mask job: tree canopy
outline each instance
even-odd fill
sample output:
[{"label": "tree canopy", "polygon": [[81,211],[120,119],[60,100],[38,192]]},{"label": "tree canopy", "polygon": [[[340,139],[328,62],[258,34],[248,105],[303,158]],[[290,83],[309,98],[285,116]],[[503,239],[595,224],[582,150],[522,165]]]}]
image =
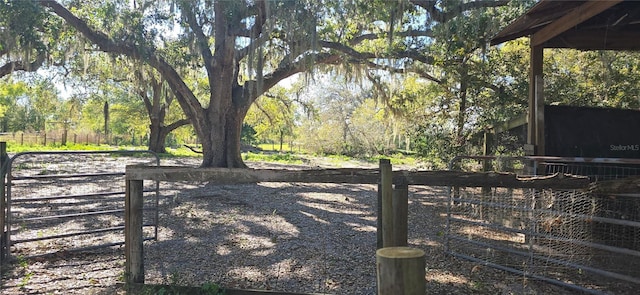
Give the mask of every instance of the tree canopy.
[{"label": "tree canopy", "polygon": [[[473,10],[504,5],[506,1],[437,2],[430,1],[249,1],[120,1],[62,4],[56,1],[42,0],[38,3],[60,17],[79,32],[99,50],[141,61],[155,69],[169,85],[182,109],[190,120],[203,145],[203,166],[244,167],[239,150],[242,121],[252,103],[262,94],[280,81],[297,73],[307,71],[317,65],[347,65],[344,69],[353,69],[353,65],[392,71],[404,71],[415,60],[428,65],[434,63],[434,58],[415,44],[429,44],[428,38],[433,38],[433,23],[446,23]],[[198,91],[195,85],[188,85],[185,74],[197,70],[206,74],[205,92]],[[407,60],[400,67],[390,66],[389,60]]]}]

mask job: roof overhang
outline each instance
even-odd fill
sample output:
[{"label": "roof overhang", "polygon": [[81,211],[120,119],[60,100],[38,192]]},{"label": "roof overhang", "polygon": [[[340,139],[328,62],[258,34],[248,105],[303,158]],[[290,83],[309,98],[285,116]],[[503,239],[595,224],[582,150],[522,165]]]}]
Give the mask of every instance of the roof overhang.
[{"label": "roof overhang", "polygon": [[528,11],[505,28],[490,41],[494,45],[526,36],[531,36],[531,45],[546,48],[572,48],[582,50],[640,50],[640,1],[626,0],[605,0],[571,1],[541,0]]}]

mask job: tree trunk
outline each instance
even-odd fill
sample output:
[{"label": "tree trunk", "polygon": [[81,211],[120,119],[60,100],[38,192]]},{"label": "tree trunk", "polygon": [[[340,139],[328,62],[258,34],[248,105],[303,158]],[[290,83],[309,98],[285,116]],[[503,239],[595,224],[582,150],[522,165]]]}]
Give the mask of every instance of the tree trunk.
[{"label": "tree trunk", "polygon": [[228,17],[228,12],[233,9],[231,2],[223,1],[214,2],[214,9],[217,16],[214,21],[215,33],[215,51],[211,57],[208,47],[203,45],[206,39],[201,39],[201,46],[209,79],[211,90],[209,106],[202,112],[197,114],[195,118],[191,116],[194,128],[202,140],[203,150],[203,158],[202,167],[246,168],[240,154],[240,143],[242,124],[244,118],[252,102],[247,92],[238,82],[239,61],[235,59],[235,37],[231,31],[233,27],[239,25],[238,20]]},{"label": "tree trunk", "polygon": [[165,145],[166,139],[169,133],[166,128],[162,127],[158,122],[153,122],[150,126],[150,132],[148,146],[148,150],[158,153],[166,153],[166,149]]},{"label": "tree trunk", "polygon": [[103,109],[104,123],[104,130],[105,138],[108,138],[109,132],[109,124],[110,118],[109,109],[109,105],[108,101],[105,101]]},{"label": "tree trunk", "polygon": [[[192,123],[202,141],[203,155],[203,161],[201,167],[214,167],[243,168],[247,168],[241,157],[240,142],[242,123],[249,106],[239,106],[232,105],[225,114],[217,113],[210,113],[209,117],[203,119],[205,120],[192,120]],[[223,117],[221,118],[212,115],[217,115]]]}]

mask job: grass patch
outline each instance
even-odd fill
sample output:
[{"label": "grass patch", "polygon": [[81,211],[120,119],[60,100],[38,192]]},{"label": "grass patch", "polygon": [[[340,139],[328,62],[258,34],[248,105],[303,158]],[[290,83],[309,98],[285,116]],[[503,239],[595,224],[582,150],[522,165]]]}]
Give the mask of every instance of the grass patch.
[{"label": "grass patch", "polygon": [[[303,149],[298,145],[292,145],[284,143],[282,146],[282,152],[306,153],[307,153],[307,151]],[[266,143],[262,144],[258,144],[256,147],[264,151],[271,151],[280,152],[280,144],[277,144]]]},{"label": "grass patch", "polygon": [[380,159],[389,159],[392,165],[417,165],[420,161],[416,158],[411,156],[407,156],[401,153],[397,153],[392,155],[387,156],[383,155],[379,155],[372,157],[371,157],[366,160],[373,162],[379,162]]},{"label": "grass patch", "polygon": [[[177,157],[202,157],[202,153],[197,153],[185,147],[181,146],[182,147],[172,148],[167,147],[166,149],[167,153],[166,154],[162,154],[162,157],[168,158]],[[202,150],[201,146],[196,146],[198,147],[194,147],[195,150],[200,151]]]},{"label": "grass patch", "polygon": [[[143,151],[147,150],[147,146],[113,146],[105,144],[98,145],[76,144],[69,143],[65,145],[56,144],[44,145],[37,144],[23,145],[7,143],[7,152],[13,154],[25,152],[58,151],[103,151],[126,150],[139,150]],[[265,144],[261,144],[257,147],[261,149],[265,152],[246,152],[242,154],[242,160],[256,162],[272,162],[288,164],[304,164],[305,160],[304,156],[306,152],[296,147],[294,152],[277,152],[279,145]],[[381,155],[365,158],[356,158],[343,155],[317,155],[325,158],[327,162],[338,166],[342,163],[352,161],[365,161],[371,163],[376,163],[381,159],[390,159],[392,165],[406,165],[413,166],[421,164],[420,158],[404,153],[399,152],[392,155]],[[158,154],[160,158],[178,158],[182,157],[201,158],[202,154],[185,147],[181,146],[176,148],[166,147],[167,153],[162,154]],[[283,150],[288,151],[291,147],[285,143]],[[197,146],[193,148],[199,152],[202,146]],[[272,150],[275,146],[276,151]]]},{"label": "grass patch", "polygon": [[289,164],[304,164],[303,158],[291,153],[259,153],[247,152],[242,155],[243,160],[247,161],[260,162],[273,162]]},{"label": "grass patch", "polygon": [[[51,145],[43,145],[37,144],[27,145],[7,144],[7,152],[10,153],[33,152],[44,151],[94,151],[115,150],[114,146],[104,145],[87,145],[83,144]],[[120,147],[116,149],[123,149],[124,147],[120,148]],[[140,149],[139,147],[135,149]]]}]

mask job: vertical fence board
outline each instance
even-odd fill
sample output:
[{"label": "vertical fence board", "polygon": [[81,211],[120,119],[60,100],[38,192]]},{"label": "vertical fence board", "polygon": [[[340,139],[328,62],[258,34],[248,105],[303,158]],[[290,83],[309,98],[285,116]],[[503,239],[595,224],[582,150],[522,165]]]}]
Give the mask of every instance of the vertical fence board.
[{"label": "vertical fence board", "polygon": [[380,162],[381,187],[382,209],[382,225],[383,247],[388,247],[393,246],[394,233],[393,232],[393,214],[392,205],[393,189],[392,184],[393,178],[392,171],[392,167],[389,159],[381,159]]},{"label": "vertical fence board", "polygon": [[144,268],[143,245],[143,233],[142,229],[143,225],[143,180],[126,180],[125,212],[125,270],[127,279],[127,283],[144,283]]},{"label": "vertical fence board", "polygon": [[6,185],[6,181],[5,176],[7,172],[6,169],[8,160],[8,156],[6,150],[6,142],[0,142],[0,268],[8,254],[7,243],[7,235],[8,229],[6,229],[6,212],[7,208],[6,204],[6,193],[5,189]]},{"label": "vertical fence board", "polygon": [[376,232],[377,240],[377,249],[381,249],[383,246],[382,222],[382,186],[381,182],[382,181],[378,182],[377,197],[377,228]]},{"label": "vertical fence board", "polygon": [[396,184],[393,193],[393,210],[394,246],[408,246],[408,186],[404,180],[402,183]]}]

